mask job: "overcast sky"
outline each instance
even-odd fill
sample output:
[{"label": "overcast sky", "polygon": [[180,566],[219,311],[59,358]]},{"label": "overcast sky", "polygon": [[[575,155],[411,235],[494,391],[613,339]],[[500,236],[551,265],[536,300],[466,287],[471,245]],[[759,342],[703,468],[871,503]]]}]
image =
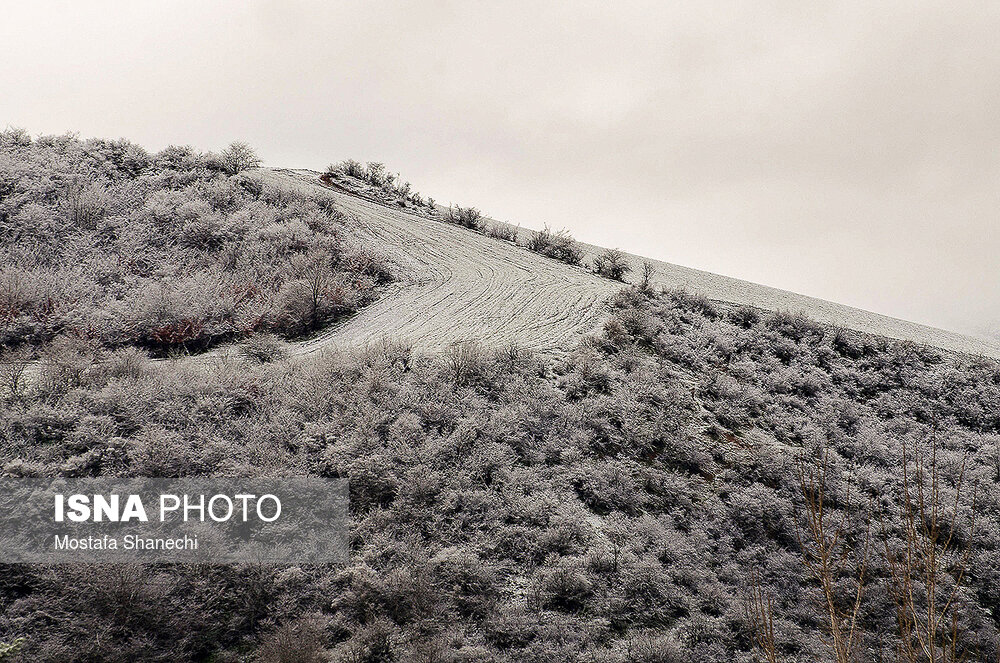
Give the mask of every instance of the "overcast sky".
[{"label": "overcast sky", "polygon": [[347,157],[382,161],[438,201],[474,205],[493,216],[531,227],[565,227],[584,240],[960,331],[1000,331],[1000,232],[1000,2],[951,0],[890,2],[560,2],[401,2],[92,2],[31,0],[6,6],[0,28],[0,125],[22,126],[34,134],[76,131],[83,136],[126,137],[155,150],[172,143],[214,150],[239,137],[254,145],[269,165],[320,168]]}]

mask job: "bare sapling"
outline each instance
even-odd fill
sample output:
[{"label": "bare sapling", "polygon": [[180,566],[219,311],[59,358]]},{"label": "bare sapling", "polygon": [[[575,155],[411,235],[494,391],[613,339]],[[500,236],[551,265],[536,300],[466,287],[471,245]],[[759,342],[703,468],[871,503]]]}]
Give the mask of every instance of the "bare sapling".
[{"label": "bare sapling", "polygon": [[753,644],[765,663],[778,663],[778,659],[774,626],[774,612],[773,597],[763,589],[759,571],[753,569],[750,573],[750,587],[747,595],[744,600],[744,615],[750,630]]},{"label": "bare sapling", "polygon": [[926,449],[903,442],[902,492],[899,509],[902,532],[902,545],[892,546],[893,537],[884,535],[885,555],[890,571],[890,587],[895,606],[900,639],[899,659],[908,663],[958,663],[967,659],[967,653],[960,645],[961,636],[956,601],[965,580],[972,549],[969,540],[975,531],[976,490],[972,489],[966,540],[962,543],[956,533],[964,528],[959,515],[967,489],[965,482],[966,456],[962,461],[957,477],[950,485],[953,495],[948,495],[938,456],[940,446],[935,429],[931,435],[929,458]]},{"label": "bare sapling", "polygon": [[[839,663],[847,663],[858,659],[857,649],[861,639],[861,631],[858,621],[863,598],[870,552],[870,523],[866,522],[864,534],[858,545],[852,545],[847,514],[832,518],[828,506],[828,497],[831,461],[829,450],[824,449],[810,461],[800,458],[796,472],[804,507],[804,527],[798,527],[796,533],[804,564],[811,577],[818,583],[822,592],[828,639],[824,640],[832,650],[833,660]],[[842,593],[838,588],[845,580],[851,588],[849,602],[843,600]],[[844,500],[850,502],[849,491]]]}]

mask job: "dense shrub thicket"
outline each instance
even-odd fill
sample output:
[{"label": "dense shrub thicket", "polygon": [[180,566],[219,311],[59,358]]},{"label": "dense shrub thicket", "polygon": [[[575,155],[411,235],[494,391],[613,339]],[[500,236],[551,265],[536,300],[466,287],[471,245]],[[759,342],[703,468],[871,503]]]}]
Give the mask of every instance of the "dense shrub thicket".
[{"label": "dense shrub thicket", "polygon": [[[635,287],[617,297],[603,332],[553,367],[514,349],[488,352],[463,344],[436,358],[416,356],[402,343],[386,343],[367,352],[329,357],[312,364],[235,362],[197,369],[181,364],[150,366],[137,350],[121,350],[95,365],[68,344],[48,349],[40,381],[16,393],[0,388],[7,402],[0,416],[0,459],[6,475],[318,475],[350,478],[353,559],[346,568],[81,567],[49,568],[9,565],[0,570],[0,643],[23,637],[23,660],[40,661],[400,661],[759,661],[746,598],[758,590],[771,599],[778,660],[830,661],[821,587],[804,566],[804,512],[795,459],[823,452],[831,468],[825,480],[828,516],[844,523],[844,540],[856,541],[866,529],[891,550],[899,545],[902,449],[935,440],[947,504],[964,460],[966,485],[978,485],[976,502],[959,499],[960,524],[975,511],[976,526],[956,528],[957,545],[971,552],[955,598],[956,630],[972,660],[996,660],[1000,593],[1000,455],[1000,364],[823,327],[801,316],[719,306],[685,293],[654,294]],[[898,641],[885,560],[871,556],[860,614],[859,661],[891,661]],[[848,595],[852,568],[833,583]]]},{"label": "dense shrub thicket", "polygon": [[373,298],[376,286],[389,277],[385,267],[373,253],[349,239],[342,216],[326,198],[301,195],[265,184],[248,170],[260,164],[250,147],[237,142],[218,155],[197,153],[186,147],[170,147],[154,155],[127,141],[81,140],[69,135],[32,138],[17,130],[0,133],[0,348],[47,342],[59,334],[77,334],[107,346],[137,344],[159,352],[199,349],[221,340],[244,336],[259,330],[294,336],[355,310]]}]

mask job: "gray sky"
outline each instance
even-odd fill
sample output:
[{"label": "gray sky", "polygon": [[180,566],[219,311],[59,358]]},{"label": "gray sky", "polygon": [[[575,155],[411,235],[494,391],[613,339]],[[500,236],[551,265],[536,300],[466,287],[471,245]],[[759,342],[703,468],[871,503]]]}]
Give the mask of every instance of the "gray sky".
[{"label": "gray sky", "polygon": [[0,29],[0,125],[22,126],[34,134],[78,131],[83,136],[126,137],[155,150],[172,143],[213,150],[239,137],[252,143],[270,165],[320,168],[347,157],[382,161],[440,202],[476,205],[492,216],[532,227],[565,227],[584,240],[960,331],[1000,332],[1000,292],[995,257],[1000,249],[1000,3],[967,1],[610,3],[338,2],[49,2],[34,0],[5,7]]}]

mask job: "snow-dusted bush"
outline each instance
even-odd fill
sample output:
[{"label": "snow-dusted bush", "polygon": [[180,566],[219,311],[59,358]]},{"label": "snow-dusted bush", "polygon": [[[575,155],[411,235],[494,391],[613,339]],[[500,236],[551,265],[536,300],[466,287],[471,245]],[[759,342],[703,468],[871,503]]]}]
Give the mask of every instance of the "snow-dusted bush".
[{"label": "snow-dusted bush", "polygon": [[252,361],[263,363],[274,361],[285,356],[285,350],[282,345],[280,339],[273,335],[269,334],[255,334],[240,344],[240,352],[242,356]]},{"label": "snow-dusted bush", "polygon": [[583,258],[583,252],[569,233],[565,229],[553,233],[547,225],[542,231],[536,232],[528,241],[527,247],[531,250],[552,258],[574,265],[579,265]]},{"label": "snow-dusted bush", "polygon": [[234,141],[219,154],[219,161],[223,170],[231,175],[236,175],[246,170],[260,167],[261,160],[251,146],[241,141]]},{"label": "snow-dusted bush", "polygon": [[482,214],[477,208],[471,207],[452,206],[449,209],[447,220],[452,223],[477,231],[482,231],[484,226]]},{"label": "snow-dusted bush", "polygon": [[510,226],[509,224],[497,223],[492,223],[486,231],[487,236],[504,241],[516,242],[518,233],[518,227]]},{"label": "snow-dusted bush", "polygon": [[366,172],[364,166],[359,162],[353,159],[347,159],[337,164],[331,164],[326,171],[329,176],[339,172],[352,177],[359,178],[363,178]]},{"label": "snow-dusted bush", "polygon": [[631,267],[627,257],[622,251],[615,249],[607,249],[594,258],[593,265],[594,271],[602,276],[616,280],[622,281],[627,273],[631,271]]}]

